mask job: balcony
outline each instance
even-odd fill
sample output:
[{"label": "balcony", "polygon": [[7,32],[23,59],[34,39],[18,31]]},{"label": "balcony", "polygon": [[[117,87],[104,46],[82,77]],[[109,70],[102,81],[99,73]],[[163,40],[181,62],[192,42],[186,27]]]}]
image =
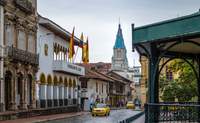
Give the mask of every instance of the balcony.
[{"label": "balcony", "polygon": [[84,76],[85,75],[85,71],[84,67],[79,66],[71,63],[69,63],[65,61],[53,61],[53,70],[59,72],[63,72],[77,75]]},{"label": "balcony", "polygon": [[7,47],[7,54],[8,58],[15,62],[21,62],[25,64],[26,64],[37,65],[35,66],[39,65],[39,58],[37,54],[30,53],[30,52],[19,49],[12,47],[8,46],[10,47]]},{"label": "balcony", "polygon": [[31,2],[28,0],[15,0],[15,3],[18,8],[19,6],[19,10],[20,9],[26,13],[29,13],[30,14],[34,12],[34,9]]}]

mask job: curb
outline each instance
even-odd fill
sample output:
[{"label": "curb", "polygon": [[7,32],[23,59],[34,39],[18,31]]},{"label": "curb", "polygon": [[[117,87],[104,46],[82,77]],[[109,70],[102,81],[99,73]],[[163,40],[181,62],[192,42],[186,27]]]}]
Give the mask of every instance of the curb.
[{"label": "curb", "polygon": [[123,120],[118,123],[130,123],[135,120],[137,119],[145,113],[143,112],[141,112],[133,116]]},{"label": "curb", "polygon": [[109,109],[114,110],[126,109],[126,107],[119,107],[121,108],[117,107],[113,107]]},{"label": "curb", "polygon": [[68,118],[72,118],[78,116],[80,116],[84,114],[89,114],[89,112],[85,112],[75,115],[68,116],[60,118],[47,119],[35,121],[32,123],[39,123],[51,121],[58,120],[60,120]]}]

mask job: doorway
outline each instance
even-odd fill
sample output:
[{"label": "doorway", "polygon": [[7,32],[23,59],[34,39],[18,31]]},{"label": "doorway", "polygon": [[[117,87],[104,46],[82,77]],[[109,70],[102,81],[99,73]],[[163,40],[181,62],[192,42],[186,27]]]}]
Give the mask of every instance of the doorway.
[{"label": "doorway", "polygon": [[6,71],[5,78],[5,110],[9,110],[10,108],[11,96],[11,94],[12,90],[11,92],[12,87],[11,89],[12,75],[13,74],[9,71]]}]

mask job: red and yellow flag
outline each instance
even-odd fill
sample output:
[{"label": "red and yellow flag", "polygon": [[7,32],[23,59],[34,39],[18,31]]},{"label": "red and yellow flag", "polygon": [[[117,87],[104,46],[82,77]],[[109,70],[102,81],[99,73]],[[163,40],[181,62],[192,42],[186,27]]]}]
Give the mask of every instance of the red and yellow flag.
[{"label": "red and yellow flag", "polygon": [[84,43],[82,53],[82,59],[83,63],[87,64],[88,62],[89,64],[89,46],[88,39],[87,37],[87,41],[88,42]]},{"label": "red and yellow flag", "polygon": [[87,42],[86,49],[86,62],[89,63],[89,47],[88,36],[87,39],[86,44]]},{"label": "red and yellow flag", "polygon": [[72,60],[75,53],[74,48],[74,32],[75,28],[74,26],[73,31],[71,35],[70,40],[69,53],[69,59]]}]

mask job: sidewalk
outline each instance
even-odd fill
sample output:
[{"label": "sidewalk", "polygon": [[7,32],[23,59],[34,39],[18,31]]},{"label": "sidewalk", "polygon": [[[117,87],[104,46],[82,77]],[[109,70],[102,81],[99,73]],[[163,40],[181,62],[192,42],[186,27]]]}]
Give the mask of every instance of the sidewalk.
[{"label": "sidewalk", "polygon": [[137,119],[131,122],[132,123],[145,123],[145,115],[140,116],[138,119]]},{"label": "sidewalk", "polygon": [[74,113],[70,113],[58,114],[53,115],[41,116],[34,117],[25,119],[8,120],[6,121],[0,121],[0,123],[33,123],[45,121],[52,120],[67,118],[71,117],[78,116],[90,113],[88,112],[78,112]]}]

